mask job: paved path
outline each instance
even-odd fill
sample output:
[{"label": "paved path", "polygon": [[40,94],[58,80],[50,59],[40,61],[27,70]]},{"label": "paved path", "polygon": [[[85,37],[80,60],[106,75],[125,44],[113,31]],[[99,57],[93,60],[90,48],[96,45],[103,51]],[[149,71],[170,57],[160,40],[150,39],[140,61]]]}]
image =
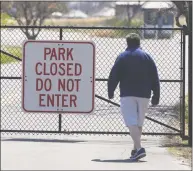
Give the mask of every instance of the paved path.
[{"label": "paved path", "polygon": [[141,162],[135,163],[130,163],[127,161],[132,145],[131,140],[129,136],[125,137],[96,136],[90,137],[92,136],[60,136],[60,138],[52,139],[48,137],[41,138],[29,139],[31,137],[24,137],[20,138],[11,136],[13,138],[4,137],[2,139],[1,164],[2,170],[12,170],[10,169],[19,170],[68,170],[74,169],[81,170],[190,170],[191,168],[187,165],[182,162],[183,161],[178,160],[169,154],[166,148],[160,147],[160,140],[155,137],[143,137],[143,146],[146,148],[147,154],[146,158],[142,159],[141,158]]}]

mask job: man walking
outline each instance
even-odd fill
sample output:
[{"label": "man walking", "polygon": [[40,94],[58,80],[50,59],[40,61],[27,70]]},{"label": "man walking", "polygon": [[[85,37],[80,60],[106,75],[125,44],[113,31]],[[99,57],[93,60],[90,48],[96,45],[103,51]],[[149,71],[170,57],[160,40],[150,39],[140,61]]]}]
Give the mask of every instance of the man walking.
[{"label": "man walking", "polygon": [[130,33],[126,38],[127,43],[127,47],[125,51],[119,55],[115,62],[115,63],[111,70],[108,80],[108,95],[111,100],[114,96],[114,92],[119,82],[120,91],[120,95],[121,111],[125,124],[129,129],[134,145],[134,149],[132,150],[130,160],[137,160],[141,158],[146,156],[145,149],[141,147],[141,142],[142,128],[147,110],[148,108],[149,100],[151,96],[151,91],[153,91],[153,95],[151,101],[152,105],[156,105],[159,103],[160,93],[160,83],[156,66],[153,60],[148,53],[144,52],[140,47],[140,37],[134,33]]}]

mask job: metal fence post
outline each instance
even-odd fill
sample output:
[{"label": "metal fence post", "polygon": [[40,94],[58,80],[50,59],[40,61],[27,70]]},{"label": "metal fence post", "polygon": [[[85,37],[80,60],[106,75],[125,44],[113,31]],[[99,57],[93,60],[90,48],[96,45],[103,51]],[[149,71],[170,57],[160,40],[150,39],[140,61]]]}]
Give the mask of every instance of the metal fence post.
[{"label": "metal fence post", "polygon": [[[63,115],[59,114],[59,118],[58,123],[59,123],[59,127],[58,131],[61,132],[62,124],[62,116]],[[60,28],[59,31],[59,40],[62,40],[62,28]]]},{"label": "metal fence post", "polygon": [[189,117],[188,124],[188,132],[189,138],[188,142],[189,146],[193,147],[192,146],[192,2],[189,2],[189,7],[188,22],[189,26],[188,24],[188,34],[189,32],[188,37],[189,41],[188,54],[188,83],[189,81],[188,86],[188,114],[189,112],[188,119]]},{"label": "metal fence post", "polygon": [[182,49],[183,57],[181,63],[182,61],[182,75],[183,83],[181,84],[183,84],[182,88],[183,86],[182,91],[182,104],[181,113],[182,111],[181,115],[182,133],[182,139],[186,138],[185,137],[185,123],[186,125],[185,118],[185,67],[186,69],[185,60],[185,54],[186,54],[185,50],[186,42],[186,38],[185,33],[186,35],[186,29],[187,31],[186,27],[183,27],[182,40],[183,44]]}]

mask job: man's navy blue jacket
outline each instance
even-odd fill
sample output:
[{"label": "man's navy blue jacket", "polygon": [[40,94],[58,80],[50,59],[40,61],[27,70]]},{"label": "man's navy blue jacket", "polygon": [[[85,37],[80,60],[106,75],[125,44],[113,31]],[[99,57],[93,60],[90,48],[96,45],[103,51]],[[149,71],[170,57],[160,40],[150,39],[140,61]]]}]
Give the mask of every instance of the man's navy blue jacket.
[{"label": "man's navy blue jacket", "polygon": [[108,95],[110,99],[114,97],[114,92],[119,82],[120,84],[120,95],[121,97],[128,96],[133,96],[137,97],[150,98],[151,96],[151,91],[153,91],[153,96],[155,103],[159,103],[160,91],[160,83],[156,66],[153,60],[150,56],[150,55],[145,52],[140,48],[131,49],[127,48],[124,52],[120,54],[116,60],[114,65],[110,73],[108,80]]}]

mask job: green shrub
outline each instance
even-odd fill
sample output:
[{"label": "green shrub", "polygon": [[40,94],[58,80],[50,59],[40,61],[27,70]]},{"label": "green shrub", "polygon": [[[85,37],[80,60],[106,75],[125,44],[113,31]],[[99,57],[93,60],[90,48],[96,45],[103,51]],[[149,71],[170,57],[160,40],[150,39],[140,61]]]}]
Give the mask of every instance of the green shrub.
[{"label": "green shrub", "polygon": [[1,22],[0,20],[2,26],[3,25],[13,25],[15,23],[11,16],[10,16],[6,13],[1,13]]}]

